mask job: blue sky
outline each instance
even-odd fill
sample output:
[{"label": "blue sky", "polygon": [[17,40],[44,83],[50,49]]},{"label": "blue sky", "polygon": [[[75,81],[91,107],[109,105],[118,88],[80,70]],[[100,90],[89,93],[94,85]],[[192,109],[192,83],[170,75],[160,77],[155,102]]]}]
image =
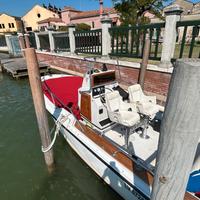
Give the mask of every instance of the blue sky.
[{"label": "blue sky", "polygon": [[[28,10],[32,8],[33,5],[37,4],[41,4],[42,5],[44,3],[48,5],[50,3],[59,7],[63,8],[63,6],[68,5],[66,6],[71,6],[77,9],[84,10],[98,9],[98,0],[0,0],[0,13],[5,12],[11,15],[19,16],[23,16]],[[112,5],[112,0],[104,0],[104,6],[107,7],[111,7]],[[200,0],[193,0],[194,3],[200,1]]]},{"label": "blue sky", "polygon": [[[55,5],[62,8],[67,5],[67,6],[71,6],[77,9],[85,10],[98,9],[98,0],[0,0],[0,13],[5,12],[11,15],[19,16],[23,16],[33,5],[37,4],[41,4],[41,6],[44,2],[47,6],[50,2],[53,5]],[[112,5],[112,0],[104,0],[104,5],[107,7],[111,7]]]}]

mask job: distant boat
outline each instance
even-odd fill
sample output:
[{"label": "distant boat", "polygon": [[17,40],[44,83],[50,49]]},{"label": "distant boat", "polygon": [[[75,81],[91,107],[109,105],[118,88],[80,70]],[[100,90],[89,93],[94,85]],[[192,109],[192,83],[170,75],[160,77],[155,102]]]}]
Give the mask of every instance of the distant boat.
[{"label": "distant boat", "polygon": [[[61,125],[60,130],[69,144],[80,157],[111,187],[126,200],[149,200],[152,189],[153,177],[155,169],[156,156],[159,136],[159,126],[162,115],[163,108],[156,104],[156,99],[145,95],[141,89],[140,85],[134,85],[129,87],[127,92],[120,87],[116,80],[115,71],[109,70],[108,72],[104,67],[103,71],[96,69],[91,69],[85,74],[84,78],[75,76],[56,74],[42,77],[42,84],[45,100],[46,108],[52,116],[56,123]],[[188,193],[189,199],[195,198],[192,194]]]}]

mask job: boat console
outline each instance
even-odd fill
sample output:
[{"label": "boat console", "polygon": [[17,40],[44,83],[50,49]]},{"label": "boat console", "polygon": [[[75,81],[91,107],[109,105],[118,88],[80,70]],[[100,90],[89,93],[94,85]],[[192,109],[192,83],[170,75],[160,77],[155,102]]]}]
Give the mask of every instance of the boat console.
[{"label": "boat console", "polygon": [[108,116],[107,109],[105,103],[105,93],[109,91],[112,91],[114,87],[118,86],[118,83],[116,82],[115,71],[113,70],[105,71],[101,71],[97,70],[95,73],[94,69],[91,74],[91,70],[87,73],[85,75],[82,86],[79,90],[79,105],[81,113],[84,119],[101,131],[105,129],[110,126],[113,122],[111,122]]}]

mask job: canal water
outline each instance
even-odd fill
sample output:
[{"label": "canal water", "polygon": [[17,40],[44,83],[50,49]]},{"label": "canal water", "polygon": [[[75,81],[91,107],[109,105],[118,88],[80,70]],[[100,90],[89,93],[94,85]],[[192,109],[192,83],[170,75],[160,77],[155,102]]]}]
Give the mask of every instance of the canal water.
[{"label": "canal water", "polygon": [[[121,198],[100,179],[96,175],[76,154],[69,146],[63,138],[62,136],[58,137],[54,149],[57,166],[55,171],[51,174],[49,174],[46,168],[41,150],[39,135],[29,86],[27,79],[15,80],[5,74],[0,74],[0,149],[0,200],[12,200],[16,199],[23,200],[92,200],[121,200]],[[50,126],[52,127],[53,123],[49,116]]]}]

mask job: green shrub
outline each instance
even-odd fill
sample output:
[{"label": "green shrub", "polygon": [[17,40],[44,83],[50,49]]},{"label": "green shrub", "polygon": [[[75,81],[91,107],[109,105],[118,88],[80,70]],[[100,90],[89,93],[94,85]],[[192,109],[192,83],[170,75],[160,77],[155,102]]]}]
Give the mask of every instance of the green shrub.
[{"label": "green shrub", "polygon": [[195,42],[197,43],[195,44],[200,44],[200,40],[199,40]]},{"label": "green shrub", "polygon": [[68,31],[68,27],[66,26],[60,26],[58,30],[59,31]]},{"label": "green shrub", "polygon": [[83,31],[86,30],[84,31],[89,30],[91,29],[91,26],[87,24],[83,23],[79,23],[81,24],[76,24],[76,31]]}]

